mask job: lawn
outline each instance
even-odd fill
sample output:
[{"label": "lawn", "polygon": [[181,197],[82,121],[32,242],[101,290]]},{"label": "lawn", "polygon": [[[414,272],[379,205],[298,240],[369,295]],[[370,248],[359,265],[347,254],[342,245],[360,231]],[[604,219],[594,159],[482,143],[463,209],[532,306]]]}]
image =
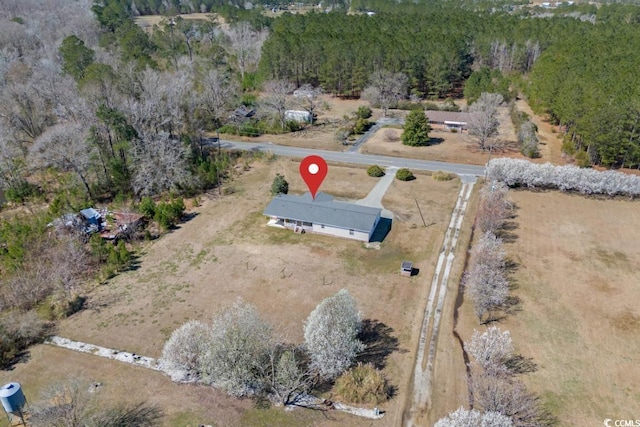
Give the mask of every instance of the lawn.
[{"label": "lawn", "polygon": [[[510,330],[517,352],[537,363],[537,370],[523,378],[558,418],[561,426],[600,425],[604,419],[637,419],[640,412],[640,342],[638,338],[640,331],[640,285],[637,267],[640,263],[640,209],[637,201],[591,198],[554,192],[511,191],[510,196],[516,207],[515,227],[505,247],[508,256],[517,266],[513,275],[514,295],[521,299],[520,311],[499,322],[499,327]],[[465,302],[466,317],[460,321],[460,332],[468,339],[473,328],[483,329],[469,313],[471,309]]]},{"label": "lawn", "polygon": [[[420,175],[412,182],[394,182],[382,203],[396,215],[391,231],[379,249],[367,249],[359,242],[311,234],[298,235],[286,230],[269,228],[261,213],[270,199],[269,188],[276,173],[283,173],[290,182],[290,193],[302,192],[304,184],[297,174],[298,163],[286,158],[270,162],[257,162],[225,186],[234,190],[231,195],[205,200],[193,210],[193,218],[162,238],[148,243],[140,252],[139,264],[135,270],[121,274],[105,284],[96,286],[88,296],[87,309],[60,323],[57,333],[68,338],[154,357],[160,356],[164,342],[174,329],[189,319],[206,320],[240,298],[251,303],[292,342],[301,342],[303,321],[322,299],[346,287],[356,299],[365,319],[385,331],[389,352],[384,371],[399,393],[383,408],[387,413],[379,426],[394,426],[400,423],[406,386],[410,377],[421,314],[437,255],[459,188],[459,181],[437,182],[427,175]],[[87,355],[39,345],[31,351],[30,360],[10,372],[0,372],[0,381],[20,381],[32,402],[45,384],[75,374],[105,383],[105,393],[116,399],[124,394],[159,404],[167,414],[166,425],[189,425],[197,420],[188,413],[198,414],[197,423],[231,426],[240,425],[283,425],[369,425],[370,421],[333,413],[326,417],[313,411],[296,411],[284,414],[280,409],[256,409],[250,401],[237,401],[205,387],[173,384],[160,374]],[[330,166],[327,178],[321,189],[342,198],[363,198],[378,180],[367,176],[364,169]],[[419,276],[409,278],[399,276],[399,265],[403,259],[411,259],[420,270]],[[425,228],[415,205],[417,200],[430,226]]]}]

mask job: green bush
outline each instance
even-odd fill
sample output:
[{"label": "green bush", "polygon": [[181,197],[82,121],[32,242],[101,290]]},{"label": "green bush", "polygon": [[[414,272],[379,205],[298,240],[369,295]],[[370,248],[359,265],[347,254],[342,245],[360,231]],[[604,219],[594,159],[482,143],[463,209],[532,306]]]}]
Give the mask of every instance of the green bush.
[{"label": "green bush", "polygon": [[409,169],[405,168],[400,168],[396,173],[396,178],[402,181],[409,181],[415,179],[415,177],[411,171]]},{"label": "green bush", "polygon": [[154,219],[163,229],[167,230],[174,226],[182,217],[186,208],[182,199],[177,199],[170,202],[165,202],[157,204]]},{"label": "green bush", "polygon": [[359,106],[355,113],[356,117],[356,118],[365,120],[371,117],[372,115],[372,111],[370,107],[366,106]]},{"label": "green bush", "polygon": [[441,171],[436,171],[438,172],[433,173],[432,178],[436,181],[447,181],[451,180],[455,177],[453,174]]},{"label": "green bush", "polygon": [[146,217],[149,218],[153,218],[155,214],[156,210],[156,203],[149,197],[144,197],[141,201],[141,202],[138,208],[141,213]]},{"label": "green bush", "polygon": [[581,168],[586,168],[591,167],[591,160],[589,155],[587,151],[583,150],[580,150],[576,152],[575,156],[576,164]]},{"label": "green bush", "polygon": [[271,195],[287,194],[288,192],[289,185],[284,176],[278,173],[274,179],[272,183],[271,190]]},{"label": "green bush", "polygon": [[355,123],[353,129],[354,133],[358,134],[362,134],[364,133],[371,127],[372,123],[366,119],[358,118]]},{"label": "green bush", "polygon": [[285,122],[285,127],[288,132],[296,132],[302,129],[301,123],[297,121],[293,120],[289,120]]},{"label": "green bush", "polygon": [[376,165],[371,165],[367,170],[367,174],[372,177],[381,177],[385,175],[384,171],[380,166]]},{"label": "green bush", "polygon": [[22,203],[30,197],[38,195],[40,189],[35,185],[31,184],[25,180],[24,180],[15,185],[6,189],[4,195],[6,200],[10,202]]},{"label": "green bush", "polygon": [[391,394],[391,390],[383,374],[371,364],[359,364],[337,378],[334,389],[339,396],[344,400],[350,403],[367,404],[379,404],[388,400]]}]

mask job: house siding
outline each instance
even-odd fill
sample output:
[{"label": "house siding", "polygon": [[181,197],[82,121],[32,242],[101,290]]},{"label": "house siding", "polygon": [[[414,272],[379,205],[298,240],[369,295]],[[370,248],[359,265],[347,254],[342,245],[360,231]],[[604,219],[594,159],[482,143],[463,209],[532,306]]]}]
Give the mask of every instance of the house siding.
[{"label": "house siding", "polygon": [[369,241],[370,236],[368,232],[353,230],[351,235],[351,230],[324,225],[324,229],[321,224],[313,224],[312,231],[317,234],[321,234],[334,236],[367,242]]}]

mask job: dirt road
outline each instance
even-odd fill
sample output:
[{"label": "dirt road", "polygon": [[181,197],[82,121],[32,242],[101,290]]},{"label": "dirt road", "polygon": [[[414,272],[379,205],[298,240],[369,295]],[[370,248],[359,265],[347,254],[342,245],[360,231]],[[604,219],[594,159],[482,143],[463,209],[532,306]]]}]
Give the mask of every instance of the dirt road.
[{"label": "dirt road", "polygon": [[408,410],[402,425],[412,427],[419,414],[430,405],[431,400],[433,369],[442,311],[451,269],[455,256],[456,247],[462,224],[475,181],[473,182],[463,182],[442,246],[433,277],[421,329],[419,344],[414,367],[413,384],[411,390],[411,403],[407,405]]}]

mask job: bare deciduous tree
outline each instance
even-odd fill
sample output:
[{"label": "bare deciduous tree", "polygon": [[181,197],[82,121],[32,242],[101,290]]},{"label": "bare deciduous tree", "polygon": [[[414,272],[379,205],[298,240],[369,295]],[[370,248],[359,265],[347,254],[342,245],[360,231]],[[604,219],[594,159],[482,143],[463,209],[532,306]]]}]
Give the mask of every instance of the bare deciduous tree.
[{"label": "bare deciduous tree", "polygon": [[257,64],[260,59],[261,49],[262,45],[266,39],[268,34],[267,30],[259,31],[254,31],[251,26],[247,21],[242,21],[229,29],[227,33],[229,40],[229,46],[231,53],[235,57],[242,79],[249,68]]},{"label": "bare deciduous tree", "polygon": [[491,313],[503,305],[508,297],[509,285],[504,272],[505,263],[504,258],[504,252],[501,240],[491,233],[485,233],[472,248],[470,264],[468,269],[464,276],[464,282],[465,292],[473,302],[475,312],[481,322],[488,313],[491,321]]},{"label": "bare deciduous tree", "polygon": [[469,120],[467,125],[469,130],[469,134],[475,137],[479,148],[483,150],[488,149],[495,148],[494,139],[498,134],[498,128],[499,122],[497,109],[503,101],[502,95],[493,93],[489,93],[483,92],[477,101],[469,107]]},{"label": "bare deciduous tree", "polygon": [[238,302],[218,316],[214,318],[210,332],[211,336],[211,344],[201,359],[201,365],[200,370],[206,382],[235,396],[241,396],[252,395],[262,391],[264,385],[259,373],[264,362],[265,356],[273,346],[272,327],[260,317],[255,307],[249,304]]},{"label": "bare deciduous tree", "polygon": [[110,427],[127,426],[150,427],[156,426],[161,421],[163,414],[159,408],[142,403],[130,403],[113,406],[106,406],[97,396],[101,390],[81,379],[74,379],[63,382],[59,382],[44,391],[39,402],[35,403],[31,409],[30,422],[33,425],[48,427]]},{"label": "bare deciduous tree", "polygon": [[488,412],[482,413],[474,409],[468,410],[461,407],[456,410],[445,417],[437,421],[434,427],[513,427],[513,424],[510,418],[497,412]]},{"label": "bare deciduous tree", "polygon": [[266,94],[265,98],[261,100],[262,105],[269,111],[275,115],[282,130],[284,130],[286,125],[286,115],[285,113],[289,105],[289,96],[292,92],[295,86],[290,82],[283,80],[273,80],[265,83],[264,88]]},{"label": "bare deciduous tree", "polygon": [[331,379],[336,377],[350,367],[357,354],[363,350],[364,345],[358,338],[358,334],[361,328],[361,318],[356,306],[356,302],[345,288],[334,295],[324,300],[314,309],[305,322],[304,329],[305,344],[311,358],[311,366],[323,377]]},{"label": "bare deciduous tree", "polygon": [[146,134],[134,143],[133,152],[134,161],[133,186],[135,193],[139,195],[153,195],[166,191],[188,187],[193,184],[193,177],[188,167],[189,148],[182,142],[173,138],[166,132],[161,132],[157,134]]},{"label": "bare deciduous tree", "polygon": [[554,424],[553,419],[542,405],[538,397],[528,391],[522,382],[511,378],[504,378],[480,374],[475,374],[473,381],[473,398],[478,407],[487,412],[497,412],[511,418],[514,427],[548,427]]},{"label": "bare deciduous tree", "polygon": [[87,143],[85,130],[83,124],[72,122],[61,123],[51,127],[37,139],[31,149],[32,159],[35,161],[36,165],[48,167],[55,167],[63,171],[72,171],[76,173],[80,179],[88,195],[91,197],[91,190],[88,182],[88,178],[87,174],[91,166],[92,146]]},{"label": "bare deciduous tree", "polygon": [[263,375],[268,384],[269,391],[278,402],[284,405],[295,403],[299,397],[309,390],[314,381],[314,377],[309,369],[306,356],[303,351],[293,348],[281,348],[281,346],[276,346],[270,353],[268,369]]},{"label": "bare deciduous tree", "polygon": [[476,362],[483,370],[485,374],[493,376],[506,376],[509,372],[507,363],[513,356],[513,347],[509,331],[501,331],[496,325],[488,328],[485,332],[481,333],[476,330],[473,334],[470,342],[464,342],[464,349],[473,356]]},{"label": "bare deciduous tree", "polygon": [[52,117],[48,110],[45,99],[35,91],[31,83],[13,83],[4,88],[2,99],[0,103],[0,115],[5,119],[7,124],[14,130],[14,138],[21,142],[32,142],[41,135],[52,122]]},{"label": "bare deciduous tree", "polygon": [[323,92],[322,87],[314,87],[309,84],[304,84],[294,92],[295,102],[296,106],[306,111],[310,114],[312,120],[315,120],[316,116],[325,103],[322,100],[321,96]]},{"label": "bare deciduous tree", "polygon": [[480,201],[477,212],[477,225],[483,233],[490,232],[494,233],[503,226],[509,214],[510,203],[507,199],[508,187],[503,183],[495,181],[490,181],[482,188]]},{"label": "bare deciduous tree", "polygon": [[378,70],[370,76],[369,86],[364,89],[362,94],[362,98],[368,101],[373,106],[379,106],[383,111],[383,116],[386,117],[389,108],[395,105],[397,102],[405,97],[408,83],[408,77],[403,73],[392,73],[386,70]]},{"label": "bare deciduous tree", "polygon": [[165,344],[163,349],[162,358],[165,361],[190,371],[198,371],[200,364],[200,359],[210,345],[209,339],[210,327],[202,322],[193,320],[184,324],[179,328],[175,330]]},{"label": "bare deciduous tree", "polygon": [[220,126],[225,113],[237,95],[239,89],[236,83],[231,79],[229,75],[221,72],[211,67],[206,73],[200,81],[202,87],[202,91],[200,95],[200,103],[203,110],[207,112],[208,116],[212,119],[216,127]]}]

